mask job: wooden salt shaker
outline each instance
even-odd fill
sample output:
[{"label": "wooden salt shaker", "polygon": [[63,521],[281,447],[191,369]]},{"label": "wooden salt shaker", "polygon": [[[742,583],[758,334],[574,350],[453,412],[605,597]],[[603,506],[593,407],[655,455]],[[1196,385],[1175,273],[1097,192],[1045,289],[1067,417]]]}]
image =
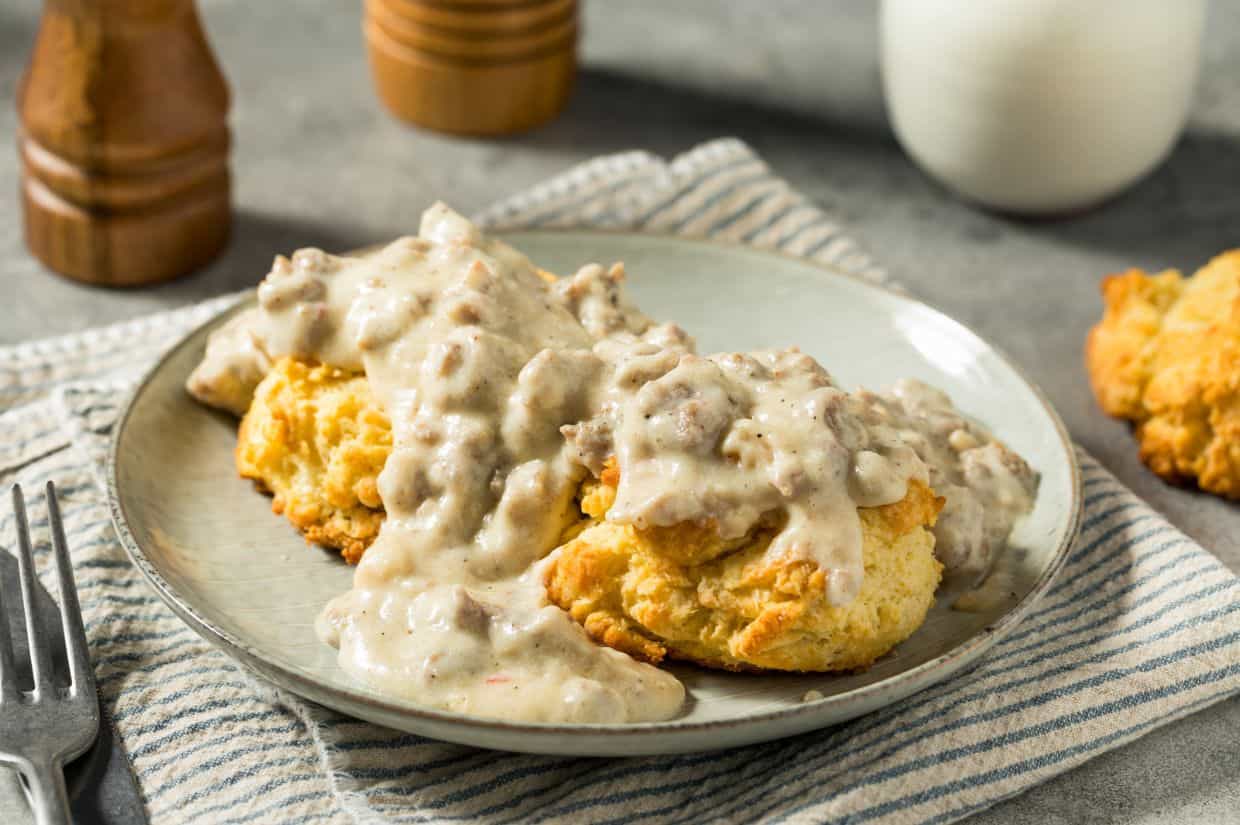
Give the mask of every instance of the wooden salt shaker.
[{"label": "wooden salt shaker", "polygon": [[398,117],[418,125],[445,132],[474,135],[503,135],[527,130],[548,121],[562,110],[571,92],[576,68],[577,0],[366,0],[363,28],[376,89],[385,106]]},{"label": "wooden salt shaker", "polygon": [[31,59],[18,93],[19,142],[26,241],[32,253],[52,269],[77,280],[106,286],[135,286],[166,280],[200,267],[216,255],[227,241],[230,222],[227,113],[228,89],[203,33],[193,0],[46,0]]}]

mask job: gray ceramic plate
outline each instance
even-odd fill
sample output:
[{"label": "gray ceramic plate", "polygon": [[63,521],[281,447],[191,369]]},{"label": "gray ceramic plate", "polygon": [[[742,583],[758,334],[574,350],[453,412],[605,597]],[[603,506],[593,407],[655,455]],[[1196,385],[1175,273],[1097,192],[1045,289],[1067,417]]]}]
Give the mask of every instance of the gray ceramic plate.
[{"label": "gray ceramic plate", "polygon": [[[274,683],[350,715],[435,738],[491,748],[561,754],[626,755],[695,751],[764,741],[830,725],[875,710],[958,673],[990,648],[1040,598],[1065,556],[1079,517],[1078,471],[1064,426],[1041,394],[1000,354],[961,325],[921,303],[803,261],[743,248],[663,237],[581,232],[514,233],[509,239],[547,269],[567,273],[586,260],[625,260],[637,303],[656,318],[675,319],[697,337],[701,351],[742,350],[796,343],[823,362],[845,386],[885,387],[902,375],[920,378],[946,389],[961,408],[989,425],[1042,474],[1036,510],[1020,524],[1000,570],[1016,597],[979,613],[953,610],[943,595],[922,629],[863,674],[748,676],[677,667],[692,696],[681,717],[664,723],[609,726],[518,724],[441,712],[375,694],[350,681],[335,663],[334,651],[316,640],[312,622],[322,604],[349,586],[350,570],[330,553],[306,545],[233,468],[236,421],[194,403],[182,388],[218,319],[190,334],[155,367],[134,394],[119,423],[110,466],[110,495],[116,528],[130,555],[165,601],[199,633]],[[802,701],[811,689],[824,698]]]}]

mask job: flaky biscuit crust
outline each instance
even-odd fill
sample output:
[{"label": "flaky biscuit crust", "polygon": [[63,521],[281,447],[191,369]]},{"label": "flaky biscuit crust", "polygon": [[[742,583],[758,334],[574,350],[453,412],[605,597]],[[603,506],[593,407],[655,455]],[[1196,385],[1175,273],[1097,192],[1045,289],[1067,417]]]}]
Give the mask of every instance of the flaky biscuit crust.
[{"label": "flaky biscuit crust", "polygon": [[349,563],[356,564],[377,535],[384,515],[376,481],[392,447],[389,421],[373,400],[365,378],[332,367],[313,365],[287,358],[277,362],[259,386],[240,427],[235,455],[238,472],[273,495],[272,510],[287,517],[309,542],[338,549]]},{"label": "flaky biscuit crust", "polygon": [[1091,330],[1086,345],[1086,363],[1094,393],[1104,412],[1135,423],[1141,459],[1159,476],[1176,483],[1196,483],[1205,491],[1240,500],[1240,249],[1217,256],[1189,280],[1174,270],[1151,275],[1136,269],[1107,277],[1101,286],[1106,309],[1102,321]]},{"label": "flaky biscuit crust", "polygon": [[642,529],[601,520],[614,497],[614,484],[587,485],[580,504],[593,521],[553,553],[544,571],[549,599],[570,613],[595,640],[654,664],[669,656],[729,670],[831,671],[864,668],[914,632],[925,621],[943,570],[933,553],[932,525],[943,502],[927,486],[913,482],[905,499],[890,506],[862,509],[864,579],[860,595],[848,605],[834,606],[826,601],[827,574],[808,561],[769,560],[764,553],[780,525],[777,516],[739,540],[721,540],[711,524]]}]

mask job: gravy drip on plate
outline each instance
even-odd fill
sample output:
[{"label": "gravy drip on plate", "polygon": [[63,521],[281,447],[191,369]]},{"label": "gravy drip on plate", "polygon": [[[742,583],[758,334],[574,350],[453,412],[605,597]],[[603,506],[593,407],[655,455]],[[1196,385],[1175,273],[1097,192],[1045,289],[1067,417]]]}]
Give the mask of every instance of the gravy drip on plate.
[{"label": "gravy drip on plate", "polygon": [[[317,625],[321,638],[339,648],[342,668],[377,691],[452,711],[531,721],[613,723],[667,719],[679,712],[685,689],[672,675],[593,643],[567,613],[546,602],[540,563],[578,516],[573,497],[583,479],[615,455],[621,484],[608,519],[637,525],[712,524],[725,536],[741,536],[771,510],[786,513],[786,525],[767,551],[774,557],[811,560],[828,573],[828,598],[842,604],[857,595],[863,573],[858,509],[903,499],[909,478],[955,484],[959,525],[940,535],[942,557],[972,560],[999,547],[1023,506],[1014,492],[1030,485],[986,480],[1002,467],[1019,480],[1033,478],[1025,464],[952,409],[945,396],[914,388],[889,397],[844,393],[812,358],[795,350],[698,356],[689,337],[674,324],[655,324],[623,298],[621,267],[586,266],[573,276],[550,284],[525,257],[500,242],[485,239],[473,225],[440,204],[425,213],[420,231],[364,258],[340,258],[310,248],[277,260],[258,292],[258,306],[215,332],[189,389],[205,402],[242,413],[271,361],[285,355],[367,373],[368,385],[391,419],[394,447],[378,480],[387,519],[355,572],[353,588],[327,605]],[[982,453],[941,449],[939,431],[949,416]],[[978,529],[970,507],[984,511]]]}]

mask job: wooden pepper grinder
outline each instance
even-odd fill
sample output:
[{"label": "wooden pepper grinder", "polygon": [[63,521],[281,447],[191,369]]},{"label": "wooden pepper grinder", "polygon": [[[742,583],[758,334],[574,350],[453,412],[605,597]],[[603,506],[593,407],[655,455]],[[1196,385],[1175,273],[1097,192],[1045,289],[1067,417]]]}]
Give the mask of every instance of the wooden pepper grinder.
[{"label": "wooden pepper grinder", "polygon": [[228,88],[205,38],[193,0],[46,0],[31,59],[18,92],[19,142],[26,243],[33,254],[52,269],[77,280],[106,286],[135,286],[166,280],[200,267],[216,255],[227,241],[230,222],[227,113]]},{"label": "wooden pepper grinder", "polygon": [[418,125],[450,133],[477,135],[503,135],[530,129],[554,117],[563,108],[571,92],[576,68],[577,0],[366,0],[363,28],[376,87],[382,102],[397,116]]}]

